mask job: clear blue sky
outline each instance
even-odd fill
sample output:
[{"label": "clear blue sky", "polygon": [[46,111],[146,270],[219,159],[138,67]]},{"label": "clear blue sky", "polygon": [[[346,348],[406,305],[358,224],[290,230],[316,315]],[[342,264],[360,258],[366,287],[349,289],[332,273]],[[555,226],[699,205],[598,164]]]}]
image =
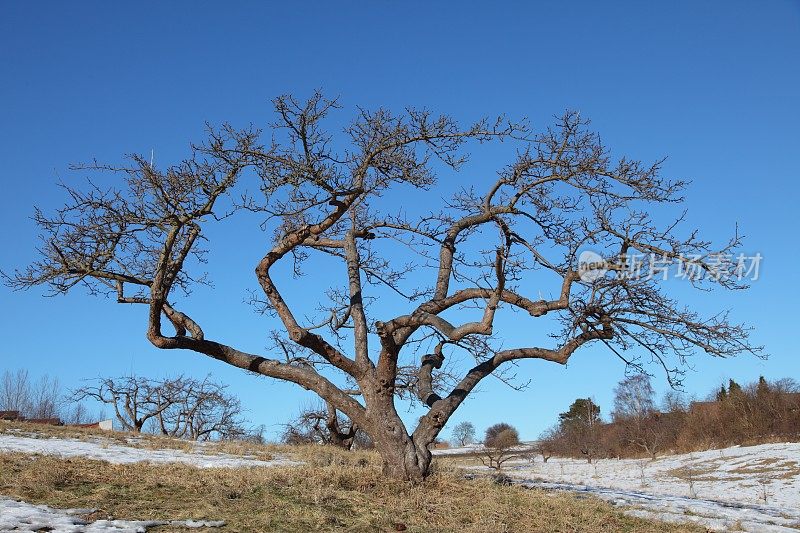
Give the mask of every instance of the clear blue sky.
[{"label": "clear blue sky", "polygon": [[[693,295],[685,301],[706,310],[730,308],[735,318],[755,326],[754,340],[772,355],[766,362],[748,356],[726,361],[696,357],[685,384],[688,391],[703,394],[729,377],[737,379],[800,377],[797,342],[798,201],[800,197],[800,1],[726,1],[528,3],[445,2],[307,2],[295,7],[290,4],[185,2],[121,4],[105,2],[4,2],[0,4],[0,162],[5,206],[0,212],[0,269],[23,266],[35,257],[36,229],[29,218],[34,204],[51,211],[66,200],[55,182],[83,179],[66,168],[71,163],[93,159],[118,162],[122,153],[155,151],[156,163],[170,164],[182,156],[189,141],[201,139],[204,121],[265,124],[269,117],[269,98],[288,91],[304,98],[316,87],[341,98],[345,115],[356,106],[423,106],[467,120],[486,114],[526,115],[538,126],[566,108],[579,109],[615,152],[646,160],[669,155],[664,174],[694,180],[687,193],[690,220],[713,239],[724,240],[738,223],[746,238],[745,251],[764,255],[760,278],[747,293]],[[253,377],[191,353],[159,352],[144,339],[144,311],[80,293],[47,300],[40,291],[16,293],[0,287],[0,368],[24,368],[57,376],[69,387],[82,378],[133,372],[149,375],[214,373],[243,398],[252,419],[277,431],[308,395],[291,385]],[[529,389],[520,393],[491,381],[450,422],[470,419],[481,429],[501,418],[519,427],[524,438],[533,438],[577,397],[593,395],[607,413],[613,387],[625,371],[617,359],[597,345],[579,352],[566,368],[538,362],[522,365],[519,376],[533,380]],[[241,304],[265,242],[232,240],[221,244],[210,266],[218,271],[215,291],[198,293],[206,331],[239,346],[260,351],[270,325]]]}]

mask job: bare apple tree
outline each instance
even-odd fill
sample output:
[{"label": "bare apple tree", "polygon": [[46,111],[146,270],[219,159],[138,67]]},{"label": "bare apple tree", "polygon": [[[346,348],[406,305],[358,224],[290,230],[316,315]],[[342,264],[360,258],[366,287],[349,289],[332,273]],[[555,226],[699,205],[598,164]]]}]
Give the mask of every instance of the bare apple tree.
[{"label": "bare apple tree", "polygon": [[506,423],[497,423],[486,429],[483,447],[480,453],[479,458],[483,465],[500,472],[503,464],[510,460],[518,458],[529,452],[520,449],[520,443],[518,431],[514,427]]},{"label": "bare apple tree", "polygon": [[227,391],[227,385],[216,382],[208,375],[203,381],[185,377],[159,382],[163,385],[167,385],[164,395],[173,397],[171,405],[157,414],[157,431],[163,435],[198,441],[217,439],[245,439],[249,434],[242,416],[242,408],[240,399]]},{"label": "bare apple tree", "polygon": [[203,381],[184,376],[162,379],[153,379],[141,376],[131,375],[117,378],[101,378],[90,380],[83,386],[72,392],[73,403],[90,399],[113,407],[116,419],[124,430],[139,433],[145,430],[167,436],[192,440],[229,439],[247,437],[247,431],[244,426],[241,403],[239,399],[226,391],[226,385],[218,383],[207,377]]},{"label": "bare apple tree", "polygon": [[160,382],[139,376],[131,375],[117,378],[98,378],[73,391],[72,398],[74,402],[80,402],[86,400],[93,400],[113,407],[116,419],[121,425],[123,430],[138,433],[142,432],[148,422],[157,420],[164,411],[180,403],[179,393],[183,386],[180,379]]},{"label": "bare apple tree", "polygon": [[[264,136],[258,129],[210,128],[207,142],[192,146],[189,158],[163,170],[135,154],[125,166],[88,164],[80,169],[123,176],[121,185],[68,187],[69,204],[50,215],[36,209],[35,219],[44,237],[39,261],[6,277],[8,285],[20,289],[46,284],[57,294],[82,285],[94,294],[112,293],[119,303],[145,306],[148,339],[157,348],[191,350],[258,374],[295,383],[318,394],[371,437],[382,456],[387,476],[418,481],[428,475],[431,456],[428,448],[467,395],[488,375],[508,379],[503,370],[525,358],[565,364],[576,350],[590,343],[602,344],[630,365],[640,366],[650,357],[674,380],[680,379],[681,362],[697,350],[721,357],[759,350],[748,344],[748,330],[720,315],[704,318],[670,298],[659,276],[629,276],[629,260],[635,253],[665,261],[691,257],[695,285],[741,288],[736,278],[720,275],[720,258],[739,245],[738,235],[719,250],[676,223],[659,224],[650,212],[680,202],[684,183],[661,178],[660,165],[613,158],[576,112],[564,113],[551,128],[535,133],[523,122],[484,119],[463,128],[450,117],[410,108],[402,112],[360,110],[345,129],[325,129],[326,117],[339,106],[317,94],[304,103],[288,96],[275,99],[276,121]],[[275,233],[253,271],[260,287],[252,299],[282,324],[271,353],[248,353],[223,340],[207,337],[200,318],[190,312],[192,285],[203,281],[204,227],[246,213],[262,217],[263,227]],[[276,265],[287,263],[297,276],[316,253],[331,274],[340,263],[342,280],[322,297],[318,317],[307,313],[284,280],[276,279]],[[436,175],[447,174],[439,187],[460,181],[468,149],[485,150],[486,158],[512,153],[492,178],[481,173],[477,188],[452,186],[452,195],[431,212],[412,202],[414,191],[439,192]],[[556,326],[550,337],[532,338],[523,346],[507,347],[495,335],[496,316],[500,325],[543,317]],[[395,408],[400,393],[415,395],[428,409],[411,431]],[[589,247],[605,260],[605,275],[580,276],[579,253]],[[175,332],[164,332],[163,319],[170,323]]]}]

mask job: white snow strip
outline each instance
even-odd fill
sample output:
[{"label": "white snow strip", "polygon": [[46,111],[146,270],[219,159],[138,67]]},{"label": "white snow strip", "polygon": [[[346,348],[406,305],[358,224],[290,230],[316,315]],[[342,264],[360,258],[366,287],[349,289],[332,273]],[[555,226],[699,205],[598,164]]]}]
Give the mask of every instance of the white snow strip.
[{"label": "white snow strip", "polygon": [[[431,450],[432,455],[437,456],[460,455],[468,455],[480,453],[484,450],[484,446],[478,442],[461,447],[456,447]],[[521,442],[519,446],[511,448],[512,452],[523,453],[533,453],[535,450],[536,441],[532,441],[530,442]]]},{"label": "white snow strip", "polygon": [[225,521],[165,520],[132,521],[124,520],[97,520],[92,523],[77,516],[92,513],[91,509],[74,509],[60,510],[41,505],[34,505],[0,497],[0,533],[10,533],[51,531],[59,533],[89,533],[104,532],[127,533],[144,533],[149,528],[159,526],[167,526],[192,528],[221,527],[225,525]]},{"label": "white snow strip", "polygon": [[532,487],[573,492],[594,496],[620,506],[631,507],[626,512],[631,515],[649,519],[680,523],[693,522],[713,530],[723,531],[782,532],[796,532],[800,526],[800,517],[791,518],[791,511],[773,506],[739,504],[679,496],[656,496],[643,492],[626,491],[588,486],[532,481],[521,481],[522,485]]},{"label": "white snow strip", "polygon": [[654,461],[633,459],[603,459],[590,464],[582,460],[554,458],[545,463],[539,455],[532,461],[518,460],[508,462],[503,471],[524,485],[593,495],[621,506],[629,507],[628,513],[648,518],[676,522],[694,522],[715,530],[731,530],[759,532],[800,531],[800,443],[780,443],[743,447],[738,447],[661,457]]},{"label": "white snow strip", "polygon": [[125,446],[101,439],[87,440],[47,438],[43,439],[5,434],[0,434],[0,452],[17,452],[65,457],[83,457],[89,459],[105,461],[116,464],[143,462],[160,464],[167,463],[182,463],[204,468],[221,467],[225,468],[291,466],[299,464],[284,458],[277,458],[267,461],[255,459],[251,457],[242,457],[226,454],[195,453],[172,449],[147,449]]}]

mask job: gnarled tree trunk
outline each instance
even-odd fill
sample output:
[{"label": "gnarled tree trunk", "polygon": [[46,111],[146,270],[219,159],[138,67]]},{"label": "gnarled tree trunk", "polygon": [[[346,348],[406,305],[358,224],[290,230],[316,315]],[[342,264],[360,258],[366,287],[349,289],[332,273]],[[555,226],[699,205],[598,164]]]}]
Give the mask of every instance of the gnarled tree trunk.
[{"label": "gnarled tree trunk", "polygon": [[384,475],[396,479],[414,482],[420,482],[429,474],[431,455],[428,447],[433,439],[414,440],[397,412],[393,387],[374,387],[376,381],[370,379],[371,386],[361,387],[365,390],[364,399],[366,406],[366,422],[361,427],[371,438],[382,459]]},{"label": "gnarled tree trunk", "polygon": [[417,443],[411,436],[407,435],[404,428],[397,429],[391,422],[383,429],[377,427],[373,433],[367,432],[372,436],[376,448],[381,455],[384,475],[390,478],[414,482],[419,482],[423,480],[429,475],[432,456],[428,449],[429,443]]}]

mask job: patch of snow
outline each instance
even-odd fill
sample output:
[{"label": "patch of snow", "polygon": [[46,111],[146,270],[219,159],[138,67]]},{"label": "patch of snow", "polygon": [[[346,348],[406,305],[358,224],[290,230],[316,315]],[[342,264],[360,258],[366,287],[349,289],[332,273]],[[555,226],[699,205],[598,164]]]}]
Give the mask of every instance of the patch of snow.
[{"label": "patch of snow", "polygon": [[679,523],[693,522],[713,530],[724,531],[728,530],[760,532],[796,532],[800,526],[800,516],[785,509],[773,506],[740,504],[680,496],[653,495],[645,492],[619,490],[580,485],[534,481],[521,481],[520,485],[551,490],[566,491],[594,496],[620,506],[628,507],[627,514],[648,519]]},{"label": "patch of snow", "polygon": [[65,457],[82,457],[117,464],[144,462],[160,464],[167,463],[183,463],[202,468],[220,467],[225,468],[291,466],[299,464],[284,458],[277,458],[267,461],[255,459],[251,457],[242,457],[226,454],[195,453],[172,449],[148,449],[126,446],[100,439],[89,440],[46,438],[35,438],[5,434],[0,434],[0,452],[17,452]]},{"label": "patch of snow", "polygon": [[800,443],[781,443],[754,446],[739,446],[723,449],[660,457],[654,461],[637,459],[602,459],[590,464],[585,461],[552,457],[546,464],[539,455],[532,461],[518,460],[510,461],[502,470],[523,485],[592,495],[627,508],[631,515],[674,522],[694,522],[715,530],[733,529],[756,532],[800,531]]},{"label": "patch of snow", "polygon": [[99,533],[104,532],[127,533],[144,533],[149,528],[160,526],[195,528],[213,528],[225,526],[225,521],[167,520],[130,521],[126,520],[99,520],[91,522],[80,518],[80,515],[86,515],[94,511],[90,509],[74,509],[60,510],[41,505],[34,505],[19,501],[4,498],[0,498],[0,533],[11,533],[49,531],[60,533]]},{"label": "patch of snow", "polygon": [[[460,447],[455,447],[440,449],[431,449],[432,455],[436,456],[459,455],[468,455],[481,453],[484,449],[483,443],[475,443]],[[518,446],[511,448],[510,451],[521,453],[529,452],[533,453],[535,449],[535,441],[533,442],[523,442]]]},{"label": "patch of snow", "polygon": [[435,456],[446,455],[459,455],[479,453],[483,448],[482,444],[476,443],[477,444],[472,444],[461,447],[455,447],[440,449],[430,449],[431,453]]}]

